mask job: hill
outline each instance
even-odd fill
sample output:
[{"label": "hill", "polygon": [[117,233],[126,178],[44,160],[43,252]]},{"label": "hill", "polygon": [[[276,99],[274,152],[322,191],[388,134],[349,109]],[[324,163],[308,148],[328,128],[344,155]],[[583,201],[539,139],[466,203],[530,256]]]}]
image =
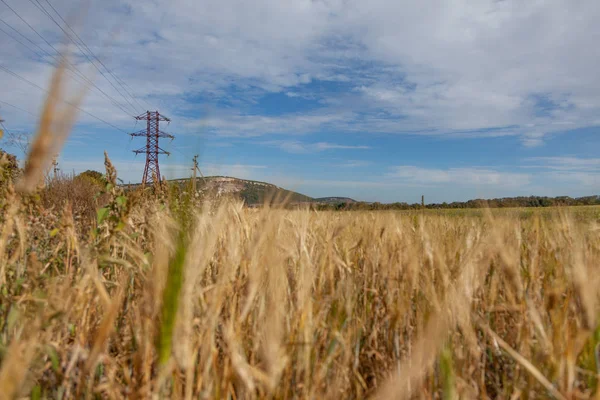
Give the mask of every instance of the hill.
[{"label": "hill", "polygon": [[[224,176],[210,176],[203,178],[197,178],[197,190],[201,193],[213,193],[219,196],[225,196],[230,195],[244,200],[246,204],[251,205],[263,204],[267,200],[278,202],[286,201],[293,204],[304,203],[313,203],[314,199],[306,195],[285,189],[269,183]],[[186,184],[190,182],[190,178],[182,179],[168,180],[172,183]]]},{"label": "hill", "polygon": [[[238,198],[244,200],[246,204],[252,206],[264,204],[265,200],[269,200],[277,202],[286,202],[290,204],[301,204],[310,203],[323,206],[329,206],[356,203],[358,202],[353,199],[345,197],[329,197],[315,198],[293,191],[288,190],[266,182],[257,181],[225,176],[209,176],[202,178],[197,178],[196,186],[199,193],[203,194],[210,193],[220,196],[233,196]],[[178,184],[181,186],[189,184],[191,178],[183,178],[168,180],[172,184]],[[139,186],[139,184],[131,184],[127,188],[134,188]]]}]

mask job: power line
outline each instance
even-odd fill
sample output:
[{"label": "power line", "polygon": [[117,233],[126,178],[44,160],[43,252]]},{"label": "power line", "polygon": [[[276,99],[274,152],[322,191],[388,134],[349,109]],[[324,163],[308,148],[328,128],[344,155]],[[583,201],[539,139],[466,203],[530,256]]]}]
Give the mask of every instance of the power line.
[{"label": "power line", "polygon": [[[114,77],[119,80],[122,85],[124,86],[126,90],[129,89],[129,93],[139,106],[143,109],[146,108],[141,105],[137,99],[138,98],[134,96],[135,94],[133,90],[126,82],[116,76]],[[149,109],[157,109],[157,108],[153,106],[146,100],[142,97],[141,98],[143,102],[147,105]]]},{"label": "power line", "polygon": [[[42,8],[41,9],[46,16],[51,19],[54,24],[58,26],[61,31],[71,40],[82,53],[86,58],[111,85],[132,108],[136,114],[138,112],[133,104],[123,94],[104,73],[93,61],[88,55],[85,50],[83,50],[79,43],[75,40],[73,38],[52,16],[38,0],[35,0],[38,6],[38,9]],[[30,0],[31,3],[35,5],[34,0]],[[0,1],[4,2],[6,0],[0,0]]]},{"label": "power line", "polygon": [[33,113],[20,107],[14,105],[10,103],[0,100],[0,104],[1,103],[19,110],[35,117],[37,117],[38,116]]},{"label": "power line", "polygon": [[[0,65],[0,69],[21,80],[35,87],[52,96],[54,96],[49,91],[34,83],[2,65]],[[124,133],[129,133],[122,129],[98,117],[93,114],[86,111],[82,109],[76,105],[67,101],[63,101],[80,111],[118,130]]]},{"label": "power line", "polygon": [[[39,56],[37,57],[44,58],[41,54],[34,50],[26,44],[21,41],[16,37],[14,36],[9,32],[0,27],[0,32],[2,32],[13,39],[14,40],[34,53],[35,54]],[[17,31],[11,26],[3,20],[0,17],[0,22],[4,23],[6,25],[10,28],[15,31],[20,35],[24,37],[21,33]],[[30,39],[26,37],[24,38],[30,41]]]},{"label": "power line", "polygon": [[192,159],[189,159],[187,155],[185,155],[182,151],[175,147],[171,147],[171,150],[173,150],[177,152],[183,156],[183,157],[188,159],[190,160]]},{"label": "power line", "polygon": [[13,132],[9,131],[9,130],[4,124],[2,119],[0,119],[0,127],[7,133],[8,137],[8,145],[15,145],[24,153],[28,152],[27,151],[27,146],[22,143],[24,137],[27,137],[23,134],[18,135]]},{"label": "power line", "polygon": [[30,24],[15,10],[4,0],[0,0],[7,7],[24,23],[42,39],[46,44],[52,48],[55,52],[60,54],[60,52],[49,42]]},{"label": "power line", "polygon": [[[73,64],[67,60],[67,69],[72,73],[84,80],[87,84],[91,85],[107,98],[112,104],[120,109],[127,115],[131,117],[131,113],[123,108],[113,97],[109,95],[88,78]],[[32,26],[11,7],[7,4],[5,0],[0,0],[32,30],[50,46],[60,57],[61,53],[51,44]],[[5,21],[0,18],[0,21],[38,48],[49,57],[53,58],[56,62],[60,62],[57,56],[51,54],[17,30]],[[2,31],[6,34],[33,52],[41,58],[44,58],[38,53],[7,32],[3,30]]]},{"label": "power line", "polygon": [[[88,55],[88,53],[110,74],[115,81],[132,100],[143,110],[144,108],[133,93],[133,90],[124,81],[113,73],[104,63],[100,58],[96,56],[93,52],[50,2],[51,1],[45,0],[56,14],[81,43],[85,50],[79,44],[56,20],[44,6],[37,0],[29,0],[36,8],[50,19],[77,47],[86,58],[119,94],[132,109],[137,113],[136,107],[129,100],[112,82]],[[92,82],[74,65],[70,63],[68,64],[77,70],[73,71],[70,67],[71,71],[77,73],[80,77],[93,86],[112,102],[116,106],[129,115],[132,114],[124,109],[113,97],[109,95]],[[24,23],[39,37],[59,55],[61,53],[47,40],[12,7],[4,0],[0,0]],[[35,43],[12,27],[11,28],[50,57],[54,57]],[[145,99],[143,99],[146,104],[153,108]]]},{"label": "power line", "polygon": [[45,12],[36,4],[32,2],[32,3],[37,9],[38,7],[38,11],[39,10],[43,13]]},{"label": "power line", "polygon": [[[13,31],[29,42],[36,47],[42,52],[46,55],[55,59],[56,61],[56,56],[52,55],[47,51],[22,33],[4,20],[0,16],[0,22],[1,22]],[[0,28],[0,30],[31,51],[39,57],[43,59],[43,55],[34,50],[30,47],[16,38],[11,34]],[[34,30],[36,33],[38,32]]]},{"label": "power line", "polygon": [[23,77],[4,66],[2,65],[0,65],[0,69],[1,69],[13,76],[24,81],[37,88],[48,93],[49,93],[47,90],[38,85]]},{"label": "power line", "polygon": [[[3,19],[0,16],[0,22],[1,22],[13,31],[33,45],[39,49],[44,53],[47,55],[53,57],[47,51],[40,46],[11,25]],[[39,56],[39,55],[40,54],[33,50],[29,47],[5,31],[2,31],[6,34],[12,37],[12,38],[20,43],[29,49],[34,52]]]},{"label": "power line", "polygon": [[[127,115],[130,116],[130,112],[126,110],[112,97],[105,92],[89,79],[71,63],[67,61],[67,69],[72,73],[74,77],[78,77],[90,85],[91,85],[107,98],[113,105],[117,107]],[[49,53],[9,24],[0,17],[0,21],[24,38],[40,49],[44,54],[59,62],[59,60],[56,56]],[[11,34],[0,27],[0,32],[2,32],[25,47],[43,60],[44,56],[27,45]]]},{"label": "power line", "polygon": [[[65,34],[78,48],[88,60],[97,69],[96,65],[91,61],[87,55],[63,28],[56,21],[40,3],[36,4],[31,0],[29,1],[44,14],[50,18]],[[61,53],[53,46],[41,35],[28,23],[11,7],[7,4],[5,0],[0,0],[1,1],[26,24],[40,37],[51,47],[59,54]],[[133,107],[134,113],[138,113],[129,100],[123,97],[128,104]],[[113,88],[122,96],[123,96],[117,88],[107,79]],[[125,111],[127,115],[131,115],[131,112]],[[102,75],[106,78],[106,76],[100,71]],[[95,84],[92,84],[100,90]],[[113,100],[117,105],[116,100]],[[119,104],[118,106],[123,109]]]},{"label": "power line", "polygon": [[[97,57],[85,42],[69,24],[56,9],[49,0],[45,0],[46,2],[54,12],[60,19],[64,24],[74,35],[81,43],[88,52],[98,61],[115,80],[124,90],[138,105],[143,110],[144,108],[139,102],[136,97],[132,94],[133,90],[129,91],[128,88],[131,89],[123,80],[119,78],[103,63],[101,59]],[[146,103],[152,108],[150,104]],[[39,4],[39,0],[35,0],[38,2]]]},{"label": "power line", "polygon": [[4,124],[2,119],[0,119],[0,127],[2,127],[4,131],[8,133],[9,135],[10,133],[9,131]]}]

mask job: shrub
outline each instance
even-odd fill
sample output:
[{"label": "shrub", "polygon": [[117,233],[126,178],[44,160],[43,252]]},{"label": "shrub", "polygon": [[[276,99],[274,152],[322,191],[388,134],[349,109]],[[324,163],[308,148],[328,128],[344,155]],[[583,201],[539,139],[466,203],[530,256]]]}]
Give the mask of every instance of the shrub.
[{"label": "shrub", "polygon": [[9,181],[14,181],[20,173],[20,170],[16,156],[6,152],[0,148],[0,188],[4,188]]},{"label": "shrub", "polygon": [[41,198],[43,206],[47,208],[62,209],[67,203],[72,207],[73,216],[77,219],[91,220],[95,217],[96,209],[101,202],[97,195],[102,188],[101,183],[89,175],[82,174],[74,177],[67,175],[60,175],[47,181],[46,187],[41,191]]},{"label": "shrub", "polygon": [[105,176],[101,173],[97,171],[91,170],[86,170],[75,177],[76,180],[84,180],[99,186],[101,188],[105,187],[107,183]]}]

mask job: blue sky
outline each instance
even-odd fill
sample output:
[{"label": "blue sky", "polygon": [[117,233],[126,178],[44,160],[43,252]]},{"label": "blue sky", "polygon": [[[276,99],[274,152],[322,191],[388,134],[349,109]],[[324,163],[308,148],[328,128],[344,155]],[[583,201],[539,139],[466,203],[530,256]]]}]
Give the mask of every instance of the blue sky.
[{"label": "blue sky", "polygon": [[[103,170],[103,150],[108,151],[124,181],[140,181],[145,158],[130,151],[144,146],[143,139],[125,135],[143,127],[132,118],[146,109],[158,109],[173,121],[162,129],[177,136],[161,145],[172,154],[161,159],[161,170],[168,178],[189,176],[192,156],[199,153],[202,172],[266,181],[313,196],[348,196],[361,200],[418,202],[422,193],[428,202],[436,202],[523,195],[588,195],[600,193],[600,80],[597,70],[600,52],[594,50],[600,37],[600,3],[593,0],[503,1],[431,0],[427,7],[424,2],[377,0],[300,0],[289,2],[270,0],[145,1],[119,0],[90,1],[87,8],[77,1],[53,0],[34,2],[8,0],[0,4],[0,27],[25,45],[0,30],[0,64],[39,86],[47,87],[55,60],[52,46],[62,50],[65,36],[44,10],[64,26],[51,6],[70,23],[86,44],[135,97],[121,96],[111,74],[101,74],[79,50],[71,45],[72,69],[92,79],[96,86],[88,88],[82,109],[121,130],[82,113],[58,161],[63,171]],[[36,118],[46,93],[0,69],[0,114],[10,132],[35,132]],[[72,95],[83,86],[74,78],[71,83]],[[47,43],[23,22],[34,26]]]}]

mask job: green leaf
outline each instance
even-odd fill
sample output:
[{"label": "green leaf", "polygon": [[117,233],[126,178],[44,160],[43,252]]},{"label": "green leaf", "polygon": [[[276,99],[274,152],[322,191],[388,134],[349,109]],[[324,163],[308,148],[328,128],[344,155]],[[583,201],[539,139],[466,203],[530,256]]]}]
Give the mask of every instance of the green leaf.
[{"label": "green leaf", "polygon": [[127,200],[125,196],[118,196],[115,200],[118,205],[121,206],[125,205]]},{"label": "green leaf", "polygon": [[97,222],[99,226],[104,220],[108,214],[109,213],[109,209],[105,207],[97,210]]},{"label": "green leaf", "polygon": [[57,228],[56,228],[50,231],[50,237],[54,237],[55,236],[59,233],[59,229]]},{"label": "green leaf", "polygon": [[456,390],[456,378],[454,369],[454,365],[452,356],[452,352],[448,345],[442,351],[440,355],[440,366],[442,378],[443,392],[441,397],[445,400],[457,400],[458,396]]},{"label": "green leaf", "polygon": [[50,358],[53,370],[57,373],[60,371],[60,365],[59,358],[58,354],[53,346],[49,345],[48,347],[47,345],[47,351],[49,358]]},{"label": "green leaf", "polygon": [[41,386],[40,385],[36,385],[32,388],[31,395],[31,399],[34,400],[41,400],[42,396]]},{"label": "green leaf", "polygon": [[123,221],[119,221],[119,222],[116,227],[115,230],[118,231],[122,230],[126,225],[125,224]]},{"label": "green leaf", "polygon": [[99,363],[96,368],[96,376],[99,378],[103,376],[104,372],[104,368],[103,364]]},{"label": "green leaf", "polygon": [[157,344],[157,351],[159,358],[159,365],[164,366],[169,359],[171,354],[172,348],[173,333],[179,305],[179,297],[183,281],[185,256],[187,251],[187,246],[184,233],[180,232],[178,243],[174,257],[170,261],[168,270],[167,281],[163,293],[163,304],[161,312],[161,322]]},{"label": "green leaf", "polygon": [[17,320],[18,319],[20,314],[18,309],[14,306],[12,306],[7,317],[7,327],[9,331],[11,331],[15,325]]}]

